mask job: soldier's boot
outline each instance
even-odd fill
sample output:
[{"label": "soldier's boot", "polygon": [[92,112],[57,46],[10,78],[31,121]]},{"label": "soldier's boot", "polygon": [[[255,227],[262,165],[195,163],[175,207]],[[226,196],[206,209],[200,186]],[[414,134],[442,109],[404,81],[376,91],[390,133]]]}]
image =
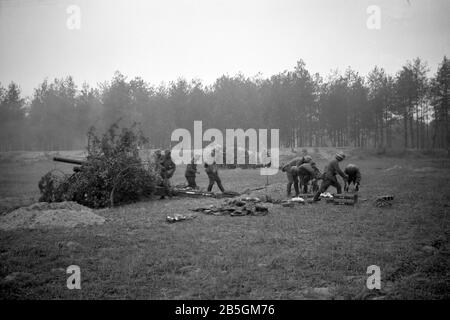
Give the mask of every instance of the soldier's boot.
[{"label": "soldier's boot", "polygon": [[314,202],[320,201],[320,194],[321,194],[327,190],[331,183],[331,181],[327,179],[323,179],[319,189],[315,194],[313,199],[313,203]]}]

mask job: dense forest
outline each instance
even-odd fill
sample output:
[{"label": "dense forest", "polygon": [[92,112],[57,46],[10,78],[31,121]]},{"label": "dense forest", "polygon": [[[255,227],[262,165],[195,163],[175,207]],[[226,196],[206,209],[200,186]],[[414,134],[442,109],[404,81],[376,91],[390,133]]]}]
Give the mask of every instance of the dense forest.
[{"label": "dense forest", "polygon": [[406,62],[395,75],[388,75],[383,68],[375,67],[366,77],[349,68],[342,74],[336,71],[324,78],[318,74],[311,74],[301,59],[292,70],[283,72],[266,79],[259,76],[248,78],[241,74],[234,76],[223,75],[210,86],[205,86],[198,80],[187,81],[183,79],[153,87],[140,78],[129,80],[119,72],[115,73],[111,81],[103,83],[94,88],[84,83],[79,89],[70,76],[63,79],[45,80],[35,89],[32,97],[22,97],[18,84],[11,82],[6,88],[0,83],[0,151],[23,150],[61,150],[80,149],[86,147],[86,135],[91,125],[101,130],[120,119],[120,125],[127,126],[137,121],[153,147],[169,147],[171,132],[178,127],[192,130],[194,120],[203,120],[203,128],[268,128],[280,128],[280,144],[288,147],[311,146],[348,146],[383,149],[389,148],[450,149],[449,113],[450,93],[450,59],[444,57],[435,74],[430,77],[428,65],[419,58]]}]

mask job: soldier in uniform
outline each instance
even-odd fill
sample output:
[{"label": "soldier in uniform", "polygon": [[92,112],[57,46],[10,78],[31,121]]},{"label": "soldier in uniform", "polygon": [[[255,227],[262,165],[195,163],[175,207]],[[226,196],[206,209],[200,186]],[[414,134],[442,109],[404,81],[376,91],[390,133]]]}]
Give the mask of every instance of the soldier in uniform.
[{"label": "soldier in uniform", "polygon": [[313,192],[317,192],[318,188],[319,189],[318,185],[317,180],[320,179],[321,174],[319,170],[316,166],[314,162],[311,161],[310,163],[305,163],[299,166],[298,169],[299,180],[300,188],[303,188],[303,193],[307,194],[308,192],[308,185],[310,181],[311,181]]},{"label": "soldier in uniform", "polygon": [[319,201],[320,194],[326,191],[330,185],[336,188],[338,194],[342,193],[342,188],[340,184],[337,179],[336,174],[339,174],[346,182],[347,176],[340,168],[338,163],[345,159],[345,154],[340,152],[335,155],[335,159],[331,160],[324,170],[323,179],[321,185],[319,189],[315,194],[313,200],[315,201]]},{"label": "soldier in uniform", "polygon": [[355,186],[355,190],[359,192],[359,188],[361,179],[361,174],[360,170],[356,165],[352,164],[348,164],[344,170],[344,172],[347,176],[348,178],[345,182],[344,191],[348,191],[350,185],[352,182]]},{"label": "soldier in uniform", "polygon": [[[298,167],[304,163],[308,163],[312,161],[312,158],[309,156],[305,156],[303,157],[299,157],[295,158],[288,163],[282,167],[282,172],[286,172],[287,180],[288,178],[287,189],[287,197],[290,197],[291,193],[292,184],[293,184],[297,194],[298,196],[298,173],[296,168],[292,173],[294,167]],[[294,180],[294,176],[295,174],[296,178]]]},{"label": "soldier in uniform", "polygon": [[198,174],[196,161],[197,157],[193,157],[191,161],[191,163],[186,166],[185,177],[188,183],[188,186],[193,189],[198,189],[198,187],[196,184],[196,174]]},{"label": "soldier in uniform", "polygon": [[209,184],[207,190],[209,192],[211,191],[214,184],[214,183],[218,183],[217,184],[222,193],[226,191],[225,190],[222,185],[221,180],[218,174],[218,168],[216,163],[215,161],[211,164],[209,164],[205,163],[204,167],[209,179]]},{"label": "soldier in uniform", "polygon": [[[163,157],[161,157],[160,165],[161,171],[161,176],[163,180],[163,185],[167,194],[168,194],[170,198],[172,196],[170,188],[171,188],[170,181],[176,169],[176,166],[171,157],[171,151],[169,150],[165,150],[165,153]],[[164,199],[164,196],[160,197]]]}]

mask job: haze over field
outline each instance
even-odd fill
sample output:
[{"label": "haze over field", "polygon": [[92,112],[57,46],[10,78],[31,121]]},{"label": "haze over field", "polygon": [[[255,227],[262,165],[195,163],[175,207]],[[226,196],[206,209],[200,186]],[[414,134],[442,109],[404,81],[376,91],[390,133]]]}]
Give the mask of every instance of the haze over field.
[{"label": "haze over field", "polygon": [[[175,1],[103,0],[94,1],[82,0],[61,1],[51,0],[0,0],[0,83],[5,85],[11,81],[18,82],[24,95],[31,95],[35,87],[46,77],[50,79],[72,75],[77,83],[87,82],[92,86],[111,78],[116,69],[130,77],[139,76],[151,83],[167,82],[182,77],[189,79],[198,78],[209,84],[223,74],[233,75],[241,71],[249,77],[260,72],[267,77],[295,66],[297,60],[303,59],[311,73],[327,74],[335,68],[343,71],[349,66],[365,75],[376,65],[383,67],[389,73],[395,73],[404,62],[418,56],[427,61],[433,74],[444,55],[450,53],[449,20],[450,2],[445,0],[343,1],[308,1],[288,0],[284,1],[192,0]],[[378,5],[381,11],[381,28],[373,31],[367,28],[369,5]],[[71,30],[66,26],[70,15],[66,11],[70,5],[79,6],[81,15],[80,29]]]}]

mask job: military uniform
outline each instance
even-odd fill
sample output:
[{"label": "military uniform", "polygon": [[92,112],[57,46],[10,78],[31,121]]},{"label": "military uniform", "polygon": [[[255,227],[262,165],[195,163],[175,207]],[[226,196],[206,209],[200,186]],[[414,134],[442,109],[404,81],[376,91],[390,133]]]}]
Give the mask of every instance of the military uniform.
[{"label": "military uniform", "polygon": [[163,180],[163,185],[168,195],[171,196],[171,194],[170,187],[171,189],[170,181],[176,169],[176,165],[175,164],[171,158],[171,154],[170,150],[166,150],[165,154],[160,163],[161,172],[161,176]]},{"label": "military uniform", "polygon": [[321,175],[319,170],[316,166],[314,162],[310,162],[312,163],[305,163],[301,165],[298,167],[299,183],[301,188],[303,188],[303,193],[308,193],[308,185],[311,180],[312,182],[313,192],[316,192],[318,190],[318,186],[317,181],[320,177],[320,175]]},{"label": "military uniform", "polygon": [[185,177],[188,183],[188,185],[190,188],[197,189],[198,187],[196,184],[196,180],[195,180],[197,172],[197,164],[195,164],[195,159],[192,159],[191,163],[187,165],[185,173]]},{"label": "military uniform", "polygon": [[225,190],[222,185],[220,178],[218,175],[218,168],[216,162],[212,163],[214,164],[209,164],[209,165],[205,163],[205,170],[208,176],[209,182],[209,184],[207,190],[209,192],[211,191],[214,184],[215,183],[217,183],[217,185],[221,191],[221,192],[225,192]]},{"label": "military uniform", "polygon": [[336,188],[338,194],[342,193],[342,188],[340,184],[337,179],[336,175],[339,174],[346,182],[347,178],[345,173],[341,170],[339,166],[339,162],[345,158],[345,154],[339,153],[335,155],[335,159],[331,160],[324,170],[323,179],[321,185],[319,189],[314,196],[314,201],[318,201],[321,193],[325,192],[330,185]]},{"label": "military uniform", "polygon": [[348,164],[344,170],[344,172],[347,176],[348,177],[346,181],[345,187],[345,191],[348,191],[348,187],[352,182],[356,187],[356,191],[359,191],[359,187],[361,179],[361,174],[360,170],[356,165],[352,164]]},{"label": "military uniform", "polygon": [[292,169],[298,167],[303,164],[311,162],[312,160],[310,156],[305,156],[303,157],[298,157],[293,159],[288,163],[282,167],[282,171],[285,172],[288,180],[287,187],[287,194],[288,198],[291,194],[292,183],[293,185],[294,183],[294,188],[296,192],[296,196],[297,195],[299,194],[298,189],[299,191],[298,180],[298,173],[296,169]]}]

